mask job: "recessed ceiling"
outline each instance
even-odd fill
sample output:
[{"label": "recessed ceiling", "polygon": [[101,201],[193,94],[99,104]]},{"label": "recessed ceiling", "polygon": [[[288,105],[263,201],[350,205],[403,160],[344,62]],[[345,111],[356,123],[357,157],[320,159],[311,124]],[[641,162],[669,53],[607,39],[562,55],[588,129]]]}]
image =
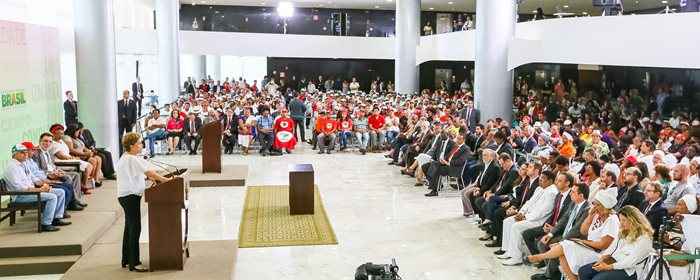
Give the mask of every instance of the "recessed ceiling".
[{"label": "recessed ceiling", "polygon": [[[283,1],[291,2],[297,7],[335,8],[356,9],[372,9],[391,10],[395,9],[395,0],[179,0],[183,4],[209,5],[250,6],[277,6],[278,2]],[[579,14],[583,12],[587,12],[593,14],[598,14],[601,10],[592,6],[592,0],[525,0],[519,7],[519,13],[530,13],[539,7],[543,8],[545,14],[551,15],[557,13],[572,13]],[[475,10],[475,0],[422,0],[422,10],[427,11],[445,11],[466,12],[473,13]],[[660,0],[625,0],[625,10],[630,11],[653,9],[659,9],[659,12],[666,4]],[[679,0],[667,0],[668,4],[673,5],[678,5]],[[514,1],[512,0],[483,0],[486,1]]]}]

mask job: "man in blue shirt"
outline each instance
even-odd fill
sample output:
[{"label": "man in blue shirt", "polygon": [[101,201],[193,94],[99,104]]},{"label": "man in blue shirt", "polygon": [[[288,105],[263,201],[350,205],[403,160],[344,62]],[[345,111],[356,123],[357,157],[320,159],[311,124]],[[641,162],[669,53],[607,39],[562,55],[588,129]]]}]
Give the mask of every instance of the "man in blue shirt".
[{"label": "man in blue shirt", "polygon": [[[62,189],[52,188],[47,184],[42,184],[39,188],[35,188],[29,171],[23,163],[29,156],[28,149],[20,143],[11,148],[12,159],[8,161],[6,169],[3,175],[9,191],[22,192],[40,192],[40,198],[45,204],[42,214],[41,227],[42,231],[59,231],[55,226],[60,226],[69,225],[71,222],[63,221],[64,215],[64,209],[58,205],[65,205],[65,193]],[[33,195],[18,195],[13,197],[13,200],[18,203],[23,203],[36,202],[37,197]]]},{"label": "man in blue shirt", "polygon": [[261,151],[262,156],[268,155],[271,151],[272,145],[274,138],[273,130],[274,122],[274,118],[270,114],[270,110],[268,106],[263,106],[261,110],[261,116],[258,116],[257,121],[257,129],[258,133],[257,137],[261,144]]},{"label": "man in blue shirt", "polygon": [[[42,170],[40,168],[36,161],[33,159],[37,152],[37,147],[30,142],[23,142],[22,144],[28,149],[29,157],[24,163],[25,167],[30,171],[31,179],[36,187],[45,184],[47,184],[55,188],[64,190],[65,194],[65,204],[63,205],[64,209],[75,211],[82,211],[84,208],[76,204],[73,186],[63,181],[49,179],[46,173]],[[68,214],[64,214],[65,217]]]}]

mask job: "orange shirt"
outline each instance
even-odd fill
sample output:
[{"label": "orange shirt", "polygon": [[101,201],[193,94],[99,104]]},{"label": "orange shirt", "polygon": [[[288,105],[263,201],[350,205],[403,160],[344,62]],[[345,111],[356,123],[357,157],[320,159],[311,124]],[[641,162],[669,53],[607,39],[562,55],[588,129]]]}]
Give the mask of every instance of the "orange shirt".
[{"label": "orange shirt", "polygon": [[328,121],[328,118],[326,117],[319,117],[316,119],[315,126],[315,130],[317,131],[321,131],[322,126],[327,119]]},{"label": "orange shirt", "polygon": [[569,159],[570,159],[574,157],[576,153],[576,150],[572,142],[569,141],[565,141],[564,144],[561,145],[559,149],[559,154]]},{"label": "orange shirt", "polygon": [[323,123],[320,131],[324,133],[325,134],[331,134],[335,132],[336,131],[336,127],[337,125],[335,120],[330,119],[326,119]]}]

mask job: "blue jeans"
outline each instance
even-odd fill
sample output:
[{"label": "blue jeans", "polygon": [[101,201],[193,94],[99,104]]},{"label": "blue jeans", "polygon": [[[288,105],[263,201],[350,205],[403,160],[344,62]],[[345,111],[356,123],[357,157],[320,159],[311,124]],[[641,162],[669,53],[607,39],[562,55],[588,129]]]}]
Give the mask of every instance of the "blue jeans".
[{"label": "blue jeans", "polygon": [[356,136],[360,146],[360,149],[367,149],[370,137],[368,132],[356,132]]},{"label": "blue jeans", "polygon": [[376,130],[378,131],[372,131],[370,132],[371,142],[372,148],[376,148],[377,149],[381,148],[384,142],[385,138],[385,132],[380,130]]},{"label": "blue jeans", "polygon": [[386,139],[387,143],[392,144],[396,138],[399,134],[399,132],[395,131],[387,131],[386,134]]},{"label": "blue jeans", "polygon": [[339,132],[338,135],[340,142],[341,147],[346,148],[348,143],[348,140],[351,136],[352,138],[352,132],[348,131],[344,131],[346,132]]},{"label": "blue jeans", "polygon": [[[65,203],[65,193],[62,189],[56,188],[52,188],[50,192],[43,192],[39,195],[42,202],[46,202],[42,214],[42,225],[51,225],[55,218],[63,218]],[[32,195],[22,195],[16,197],[14,201],[19,203],[23,203],[36,202],[36,196]]]},{"label": "blue jeans", "polygon": [[66,182],[62,182],[58,184],[51,187],[55,188],[60,189],[64,191],[65,196],[65,200],[64,207],[68,205],[74,201],[74,191],[73,186]]},{"label": "blue jeans", "polygon": [[154,147],[155,141],[160,140],[165,140],[167,136],[167,132],[163,129],[159,129],[155,131],[148,134],[145,139],[146,140],[148,141],[149,152],[152,157],[155,153]]}]

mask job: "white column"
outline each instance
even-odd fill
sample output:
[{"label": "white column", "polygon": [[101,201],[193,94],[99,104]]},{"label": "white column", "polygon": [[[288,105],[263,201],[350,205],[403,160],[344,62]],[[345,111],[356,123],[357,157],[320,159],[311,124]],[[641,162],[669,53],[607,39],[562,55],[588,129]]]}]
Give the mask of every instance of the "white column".
[{"label": "white column", "polygon": [[512,118],[512,102],[513,72],[508,70],[507,62],[508,58],[508,43],[514,37],[517,12],[517,7],[514,0],[476,0],[476,36],[475,45],[476,53],[474,85],[475,89],[475,105],[481,112],[481,119],[484,121],[490,118],[500,117],[509,122]]},{"label": "white column", "polygon": [[210,75],[214,81],[221,80],[222,80],[221,75],[221,57],[218,55],[206,55],[206,71],[207,75]]},{"label": "white column", "polygon": [[179,1],[167,0],[155,0],[158,53],[159,85],[158,89],[159,102],[163,104],[168,103],[176,99],[179,94],[180,85],[179,76]]},{"label": "white column", "polygon": [[198,83],[202,79],[206,79],[207,77],[207,69],[206,56],[204,55],[193,55],[192,57],[194,70],[193,68],[193,70],[194,76],[192,77],[198,81]]},{"label": "white column", "polygon": [[403,94],[412,94],[419,91],[419,69],[416,63],[416,50],[419,44],[420,34],[420,9],[421,7],[420,0],[396,0],[396,10],[395,59],[395,77],[396,91]]},{"label": "white column", "polygon": [[[79,119],[92,133],[99,146],[105,146],[117,159],[119,146],[117,114],[117,101],[120,94],[116,92],[116,72],[115,39],[113,11],[113,0],[98,1],[90,0],[74,0],[74,21],[77,80],[78,110]],[[123,85],[125,89],[131,85]]]}]

